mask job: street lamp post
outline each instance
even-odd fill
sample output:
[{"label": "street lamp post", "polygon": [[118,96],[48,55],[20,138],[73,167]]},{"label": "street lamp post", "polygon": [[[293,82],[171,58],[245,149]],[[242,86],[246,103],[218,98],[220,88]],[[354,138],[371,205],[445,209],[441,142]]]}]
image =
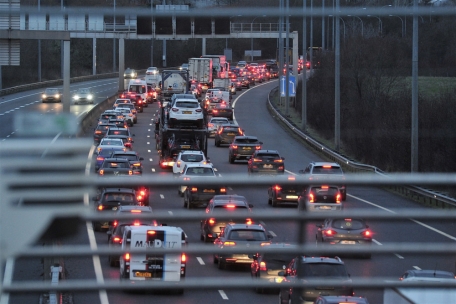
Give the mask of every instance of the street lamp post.
[{"label": "street lamp post", "polygon": [[401,25],[402,39],[404,36],[404,23],[403,19],[399,16],[395,15],[388,15],[391,17],[396,17],[400,19],[401,21]]},{"label": "street lamp post", "polygon": [[357,16],[347,15],[350,16],[355,17],[359,19],[361,22],[361,35],[363,38],[363,22],[361,18]]},{"label": "street lamp post", "polygon": [[346,26],[345,28],[345,22],[342,17],[339,17],[339,19],[343,22],[344,30],[344,37],[343,35],[344,39],[344,46],[345,44],[345,30]]},{"label": "street lamp post", "polygon": [[379,21],[379,32],[381,36],[382,33],[382,23],[381,19],[377,16],[370,15],[366,15],[369,17],[373,17],[378,19]]}]

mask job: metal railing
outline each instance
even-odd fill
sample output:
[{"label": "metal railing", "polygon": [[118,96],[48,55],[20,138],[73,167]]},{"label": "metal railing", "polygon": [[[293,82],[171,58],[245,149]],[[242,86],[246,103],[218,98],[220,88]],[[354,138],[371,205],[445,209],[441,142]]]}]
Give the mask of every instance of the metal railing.
[{"label": "metal railing", "polygon": [[[278,23],[232,23],[231,26],[231,32],[234,33],[257,32],[276,32],[280,31],[280,24]],[[285,26],[283,26],[282,30],[284,33],[285,29]]]}]

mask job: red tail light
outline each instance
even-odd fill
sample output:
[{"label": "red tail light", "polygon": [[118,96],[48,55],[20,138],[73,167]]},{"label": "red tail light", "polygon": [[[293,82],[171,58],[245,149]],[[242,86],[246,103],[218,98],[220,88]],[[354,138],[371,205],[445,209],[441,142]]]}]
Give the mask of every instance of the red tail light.
[{"label": "red tail light", "polygon": [[324,233],[326,236],[332,236],[337,234],[337,232],[333,230],[329,229],[331,230],[325,230]]},{"label": "red tail light", "polygon": [[118,221],[116,219],[113,223],[113,227],[116,227],[118,225]]},{"label": "red tail light", "polygon": [[209,220],[209,224],[212,225],[214,225],[216,222],[214,218],[210,218]]},{"label": "red tail light", "polygon": [[133,175],[133,171],[131,170],[129,170],[129,175]]},{"label": "red tail light", "polygon": [[140,226],[141,223],[138,221],[134,221],[133,225],[136,226]]},{"label": "red tail light", "polygon": [[253,161],[256,162],[262,162],[262,159],[254,158]]},{"label": "red tail light", "polygon": [[95,159],[98,161],[103,161],[104,159],[104,157],[100,156],[99,156]]},{"label": "red tail light", "polygon": [[226,193],[226,188],[221,188],[220,191],[222,193]]},{"label": "red tail light", "polygon": [[126,261],[130,261],[130,254],[128,253],[127,252],[124,256],[124,258]]},{"label": "red tail light", "polygon": [[256,150],[260,150],[261,148],[261,146],[256,146],[255,148]]},{"label": "red tail light", "polygon": [[99,175],[104,175],[104,170],[102,169],[99,170]]},{"label": "red tail light", "polygon": [[216,133],[221,134],[223,132],[223,128],[220,128],[218,132]]},{"label": "red tail light", "polygon": [[98,130],[99,131],[95,131],[95,134],[102,134],[102,132]]},{"label": "red tail light", "polygon": [[309,193],[309,201],[310,203],[314,203],[315,201],[315,197],[313,193]]},{"label": "red tail light", "polygon": [[185,254],[183,253],[181,256],[181,263],[186,263],[186,261],[187,259]]},{"label": "red tail light", "polygon": [[208,123],[208,127],[214,127],[214,124],[212,123]]},{"label": "red tail light", "polygon": [[121,243],[122,242],[122,238],[118,237],[114,237],[113,240],[114,243]]},{"label": "red tail light", "polygon": [[142,164],[138,163],[134,163],[133,166],[140,166]]},{"label": "red tail light", "polygon": [[212,110],[213,114],[218,113],[218,110],[214,109]]},{"label": "red tail light", "polygon": [[103,205],[99,205],[97,209],[100,211],[104,209]]},{"label": "red tail light", "polygon": [[238,132],[240,135],[244,135],[244,134],[241,128],[238,128]]},{"label": "red tail light", "polygon": [[246,219],[246,224],[248,225],[252,225],[253,223],[253,221],[249,218]]},{"label": "red tail light", "polygon": [[189,190],[192,192],[197,192],[198,189],[195,187],[193,187]]},{"label": "red tail light", "polygon": [[284,161],[281,159],[276,159],[278,160],[274,160],[274,162],[282,163]]},{"label": "red tail light", "polygon": [[225,246],[234,246],[237,244],[234,242],[230,241],[226,241],[222,244]]},{"label": "red tail light", "polygon": [[142,195],[138,195],[137,198],[138,201],[142,201],[143,197]]},{"label": "red tail light", "polygon": [[371,237],[371,232],[369,230],[365,230],[367,231],[362,232],[362,235],[365,237]]},{"label": "red tail light", "polygon": [[282,187],[278,185],[276,185],[272,188],[277,191],[283,190],[282,189]]},{"label": "red tail light", "polygon": [[234,149],[238,149],[238,146],[236,145],[232,145],[233,150]]},{"label": "red tail light", "polygon": [[336,203],[341,203],[341,194],[337,194],[336,197]]},{"label": "red tail light", "polygon": [[266,263],[262,261],[261,263],[260,261],[260,271],[267,271]]},{"label": "red tail light", "polygon": [[177,165],[178,168],[180,168],[181,162],[182,161],[177,161],[176,165]]}]

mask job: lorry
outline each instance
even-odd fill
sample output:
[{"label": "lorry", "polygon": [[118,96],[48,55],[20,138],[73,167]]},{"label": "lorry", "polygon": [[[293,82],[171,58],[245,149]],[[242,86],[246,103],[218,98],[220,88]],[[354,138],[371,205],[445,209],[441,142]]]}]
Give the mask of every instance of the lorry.
[{"label": "lorry", "polygon": [[[183,290],[177,283],[185,279],[187,255],[184,251],[186,235],[180,227],[164,226],[150,226],[143,225],[139,226],[125,226],[122,240],[121,247],[126,253],[122,254],[119,259],[120,280],[128,280],[132,282],[147,281],[151,284],[155,281],[170,282],[170,289],[175,284],[174,290],[179,294],[183,294]],[[178,251],[171,253],[163,252],[163,249],[173,249]]]},{"label": "lorry", "polygon": [[147,84],[151,86],[155,89],[155,88],[159,87],[162,79],[162,76],[159,74],[146,74],[144,79]]},{"label": "lorry", "polygon": [[209,135],[206,120],[207,122],[206,115],[204,115],[204,122],[202,128],[195,127],[175,128],[170,128],[168,122],[168,116],[169,107],[161,107],[158,116],[155,120],[155,134],[156,146],[159,156],[159,166],[163,169],[172,169],[176,158],[179,153],[184,150],[193,150],[202,151],[207,159],[208,144],[207,141]]},{"label": "lorry", "polygon": [[187,70],[163,70],[162,73],[161,90],[160,94],[162,102],[166,100],[170,100],[173,94],[182,93],[188,93],[190,85],[189,78],[189,74]]},{"label": "lorry", "polygon": [[217,78],[213,80],[213,88],[225,88],[223,89],[231,94],[236,94],[235,87],[233,91],[233,88],[234,86],[231,79],[229,78]]},{"label": "lorry", "polygon": [[211,58],[190,58],[189,61],[189,69],[188,67],[190,81],[194,83],[198,83],[201,87],[203,94],[208,89],[212,87],[213,75],[213,62]]},{"label": "lorry", "polygon": [[408,304],[412,303],[417,304],[440,303],[456,303],[456,290],[453,288],[449,288],[437,287],[439,288],[425,287],[416,288],[410,287],[402,287],[398,288],[385,288],[383,298],[383,303],[388,304],[392,303],[397,304]]},{"label": "lorry", "polygon": [[229,69],[230,69],[229,64],[226,60],[226,56],[224,55],[204,55],[200,57],[203,58],[212,58],[213,76],[215,78],[227,78]]}]

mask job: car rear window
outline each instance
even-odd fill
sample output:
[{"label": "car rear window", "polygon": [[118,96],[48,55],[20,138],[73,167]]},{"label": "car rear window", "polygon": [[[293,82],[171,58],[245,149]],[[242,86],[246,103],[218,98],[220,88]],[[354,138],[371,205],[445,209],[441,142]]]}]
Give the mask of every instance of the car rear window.
[{"label": "car rear window", "polygon": [[267,237],[264,231],[258,230],[247,229],[243,230],[232,230],[229,235],[228,239],[233,240],[257,241],[266,241]]},{"label": "car rear window", "polygon": [[211,119],[211,121],[209,122],[214,123],[226,123],[229,121],[226,119]]},{"label": "car rear window", "polygon": [[333,195],[337,194],[338,190],[338,188],[336,187],[323,187],[319,186],[321,187],[313,187],[311,188],[311,192],[313,192],[317,194],[318,195]]},{"label": "car rear window", "polygon": [[126,162],[109,162],[105,161],[102,166],[104,168],[129,168],[130,166],[130,164]]},{"label": "car rear window", "polygon": [[339,220],[335,220],[332,222],[332,226],[333,228],[346,229],[348,230],[353,229],[362,229],[366,226],[365,225],[362,221],[358,220],[350,219],[349,220],[345,219],[337,219]]},{"label": "car rear window", "polygon": [[99,153],[98,155],[100,156],[104,156],[107,157],[111,155],[113,151],[120,151],[124,149],[119,146],[119,148],[112,148],[102,149]]},{"label": "car rear window", "polygon": [[123,202],[128,203],[132,203],[134,202],[134,198],[133,194],[129,193],[106,193],[104,197],[104,201],[107,203],[121,203]]},{"label": "car rear window", "polygon": [[273,268],[280,269],[284,266],[282,265],[288,265],[295,257],[296,259],[296,254],[276,253],[266,253],[265,255],[264,253],[262,260],[266,262],[268,267],[269,268]]},{"label": "car rear window", "polygon": [[188,168],[186,172],[186,175],[196,175],[209,176],[213,176],[214,174],[213,169],[209,168]]},{"label": "car rear window", "polygon": [[257,157],[265,158],[274,159],[278,159],[281,157],[277,154],[271,153],[260,153],[256,155],[258,156]]},{"label": "car rear window", "polygon": [[198,102],[178,102],[180,101],[176,102],[176,107],[183,108],[198,108]]},{"label": "car rear window", "polygon": [[243,211],[247,211],[249,209],[244,205],[238,205],[230,204],[227,204],[223,205],[218,205],[214,206],[214,209],[224,209],[236,211],[235,210]]},{"label": "car rear window", "polygon": [[203,161],[203,157],[202,155],[190,154],[185,154],[181,156],[181,159],[186,162],[199,162]]},{"label": "car rear window", "polygon": [[306,263],[303,265],[304,277],[330,277],[347,278],[348,276],[345,266],[341,264],[323,263]]},{"label": "car rear window", "polygon": [[236,127],[224,127],[223,130],[224,133],[233,132],[237,132],[240,130]]},{"label": "car rear window", "polygon": [[333,174],[342,175],[343,173],[341,168],[340,167],[328,166],[329,167],[323,166],[315,166],[313,169],[312,173],[315,174]]},{"label": "car rear window", "polygon": [[245,144],[253,143],[257,143],[258,141],[258,139],[246,138],[239,138],[241,139],[236,139],[235,142],[238,143],[247,143]]}]

